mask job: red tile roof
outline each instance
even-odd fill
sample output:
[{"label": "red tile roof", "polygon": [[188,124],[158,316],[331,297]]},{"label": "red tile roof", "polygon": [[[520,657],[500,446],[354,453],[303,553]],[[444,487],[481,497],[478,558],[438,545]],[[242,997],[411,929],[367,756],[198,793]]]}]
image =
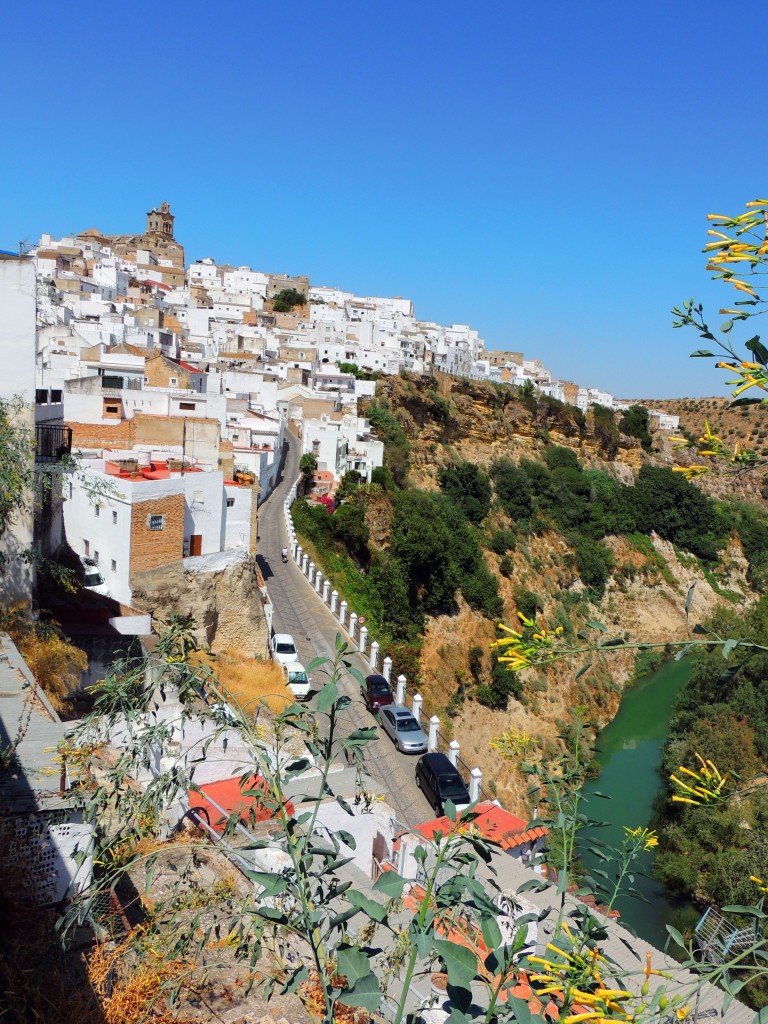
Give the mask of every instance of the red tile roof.
[{"label": "red tile roof", "polygon": [[[241,822],[247,826],[249,822],[252,809],[255,821],[265,821],[277,816],[272,801],[269,796],[267,783],[262,777],[254,776],[250,781],[243,783],[239,777],[208,783],[200,787],[200,791],[189,791],[190,806],[197,809],[214,830],[220,833],[224,830],[228,816],[237,811]],[[294,809],[289,800],[284,804],[289,815],[293,817]],[[265,794],[263,798],[252,790],[257,790]]]},{"label": "red tile roof", "polygon": [[[548,829],[544,826],[535,826],[528,828],[526,822],[491,801],[478,804],[473,811],[476,816],[470,824],[479,830],[485,838],[497,842],[505,851],[528,843],[532,843],[548,834]],[[457,825],[445,816],[418,825],[415,830],[430,839],[436,832],[443,836],[456,827],[462,827],[461,817]]]}]

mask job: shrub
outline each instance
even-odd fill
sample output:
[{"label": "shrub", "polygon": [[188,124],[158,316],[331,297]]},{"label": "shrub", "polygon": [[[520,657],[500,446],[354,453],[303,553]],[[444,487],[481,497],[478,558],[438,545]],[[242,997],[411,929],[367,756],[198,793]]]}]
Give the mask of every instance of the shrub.
[{"label": "shrub", "polygon": [[534,619],[538,613],[543,610],[543,604],[537,595],[525,588],[521,587],[516,587],[513,593],[513,596],[517,610],[527,618]]},{"label": "shrub", "polygon": [[491,537],[488,544],[490,550],[500,556],[504,555],[509,551],[515,548],[516,537],[514,531],[510,529],[501,529],[494,532]]}]

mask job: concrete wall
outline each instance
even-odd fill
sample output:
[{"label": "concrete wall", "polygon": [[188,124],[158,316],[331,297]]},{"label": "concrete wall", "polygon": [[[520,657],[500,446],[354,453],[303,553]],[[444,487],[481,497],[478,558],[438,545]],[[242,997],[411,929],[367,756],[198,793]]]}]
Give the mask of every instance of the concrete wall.
[{"label": "concrete wall", "polygon": [[[3,371],[0,377],[0,399],[10,400],[18,396],[27,404],[19,411],[16,420],[20,428],[34,432],[35,353],[36,311],[36,281],[34,260],[0,257],[0,350],[3,362]],[[0,602],[31,601],[33,578],[32,568],[20,557],[33,546],[33,516],[30,499],[27,507],[21,509],[0,541],[0,552],[9,562],[0,575]],[[34,458],[30,444],[29,459]]]}]

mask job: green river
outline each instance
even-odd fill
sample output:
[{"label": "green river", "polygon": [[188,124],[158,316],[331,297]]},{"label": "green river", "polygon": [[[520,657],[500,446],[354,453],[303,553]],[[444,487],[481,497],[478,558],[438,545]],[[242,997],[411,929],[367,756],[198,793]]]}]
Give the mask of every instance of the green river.
[{"label": "green river", "polygon": [[[582,859],[587,870],[606,867],[588,849],[591,834],[610,846],[621,846],[624,826],[634,827],[648,825],[653,803],[660,786],[661,751],[667,736],[672,706],[678,693],[690,675],[691,663],[671,661],[656,672],[643,678],[624,692],[618,716],[598,735],[597,748],[600,776],[587,782],[584,810],[590,820],[609,822],[608,826],[582,831]],[[667,939],[666,923],[674,924],[674,915],[683,907],[671,902],[663,887],[649,876],[653,859],[653,853],[646,853],[635,863],[634,888],[641,892],[648,902],[629,897],[620,897],[616,904],[622,920],[633,928],[639,936],[662,949]],[[592,795],[597,791],[612,798],[608,800]]]}]

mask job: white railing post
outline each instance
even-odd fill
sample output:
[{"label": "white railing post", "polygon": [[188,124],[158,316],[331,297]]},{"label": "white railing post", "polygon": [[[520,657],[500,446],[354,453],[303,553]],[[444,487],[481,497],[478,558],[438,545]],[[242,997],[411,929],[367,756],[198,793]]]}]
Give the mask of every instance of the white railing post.
[{"label": "white railing post", "polygon": [[364,654],[367,645],[368,631],[367,627],[363,625],[360,628],[359,642],[358,646],[361,654]]},{"label": "white railing post", "polygon": [[301,568],[304,575],[306,576],[308,572],[309,562],[309,556],[305,553],[303,556]]},{"label": "white railing post", "polygon": [[330,609],[331,613],[335,615],[337,611],[339,593],[334,589],[331,594]]},{"label": "white railing post", "polygon": [[354,642],[358,618],[358,615],[354,611],[350,612],[349,625],[349,631],[350,637]]},{"label": "white railing post", "polygon": [[387,682],[390,682],[392,665],[392,658],[388,656],[384,658],[382,669],[382,673]]},{"label": "white railing post", "polygon": [[379,646],[378,642],[374,640],[371,644],[370,656],[369,661],[372,672],[376,672],[378,662]]},{"label": "white railing post", "polygon": [[294,538],[291,544],[291,551],[294,561],[297,557],[297,552],[298,546],[297,542]]},{"label": "white railing post", "polygon": [[318,570],[315,576],[315,589],[316,593],[320,594],[323,577],[323,573]]},{"label": "white railing post", "polygon": [[415,693],[413,700],[412,712],[416,721],[420,723],[423,703],[423,697],[419,693]]},{"label": "white railing post", "polygon": [[340,607],[339,616],[339,622],[343,626],[346,620],[347,610],[348,606],[346,600],[342,600]]},{"label": "white railing post", "polygon": [[307,574],[308,581],[309,581],[311,585],[314,581],[316,567],[314,561],[310,561]]},{"label": "white railing post", "polygon": [[459,757],[460,745],[457,740],[451,740],[449,744],[448,754],[447,755],[450,762],[455,766],[457,766]]},{"label": "white railing post", "polygon": [[298,566],[301,567],[303,556],[303,549],[301,545],[297,545],[295,557]]},{"label": "white railing post", "polygon": [[439,716],[434,715],[430,718],[429,725],[428,748],[429,752],[436,751],[438,742],[440,721]]},{"label": "white railing post", "polygon": [[483,775],[482,771],[478,768],[473,768],[470,773],[469,792],[471,801],[474,802],[479,799]]},{"label": "white railing post", "polygon": [[330,581],[326,578],[323,583],[322,595],[322,599],[324,603],[328,603],[329,594],[330,590]]},{"label": "white railing post", "polygon": [[399,704],[403,704],[405,699],[406,685],[407,681],[405,675],[400,674],[397,679],[396,694],[396,702]]}]

